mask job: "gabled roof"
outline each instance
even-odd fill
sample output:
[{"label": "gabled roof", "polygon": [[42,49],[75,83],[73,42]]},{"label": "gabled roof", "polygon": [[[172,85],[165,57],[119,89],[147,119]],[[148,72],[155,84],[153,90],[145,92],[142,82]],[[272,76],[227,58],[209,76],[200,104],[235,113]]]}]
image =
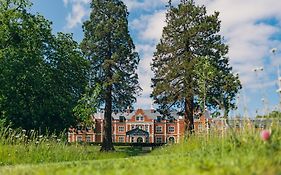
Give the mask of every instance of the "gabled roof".
[{"label": "gabled roof", "polygon": [[[120,112],[114,113],[113,111],[112,116],[112,118],[117,119],[119,119],[120,116],[124,116],[126,119],[127,120],[131,119],[136,113],[137,110],[133,110],[129,112]],[[157,119],[158,116],[162,116],[161,117],[164,115],[161,115],[158,111],[149,109],[147,110],[147,109],[142,111],[145,113],[143,114],[149,117],[151,119]],[[94,118],[99,119],[103,119],[104,117],[104,111],[102,111],[94,114]],[[173,111],[169,114],[172,114],[170,115],[176,119],[181,119],[184,117],[180,115],[175,111]]]},{"label": "gabled roof", "polygon": [[139,128],[134,128],[136,129],[133,129],[129,131],[126,132],[126,135],[135,136],[149,136],[149,133],[148,132],[143,130]]}]

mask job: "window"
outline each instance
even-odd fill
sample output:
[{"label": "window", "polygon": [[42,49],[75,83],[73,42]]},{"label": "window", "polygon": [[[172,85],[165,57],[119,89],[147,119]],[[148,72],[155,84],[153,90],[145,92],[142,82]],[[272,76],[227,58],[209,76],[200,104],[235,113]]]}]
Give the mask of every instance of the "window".
[{"label": "window", "polygon": [[124,137],[118,137],[118,142],[122,142],[123,144],[124,140]]},{"label": "window", "polygon": [[91,136],[86,136],[86,142],[91,142]]},{"label": "window", "polygon": [[162,132],[162,126],[156,126],[156,132],[158,133]]},{"label": "window", "polygon": [[169,126],[168,128],[168,132],[173,133],[174,133],[175,129],[175,127],[173,126]]},{"label": "window", "polygon": [[82,142],[82,136],[77,136],[77,142]]},{"label": "window", "polygon": [[134,142],[134,137],[132,137],[131,140],[131,142]]},{"label": "window", "polygon": [[124,126],[119,126],[118,128],[118,132],[124,132],[125,129]]},{"label": "window", "polygon": [[200,133],[203,129],[202,124],[199,124],[198,126],[198,130]]},{"label": "window", "polygon": [[161,122],[161,116],[157,116],[157,120],[156,118],[157,122]]},{"label": "window", "polygon": [[149,128],[148,130],[149,126],[147,125],[145,125],[145,131],[149,132]]},{"label": "window", "polygon": [[169,137],[168,142],[171,143],[175,143],[175,138],[173,137]]},{"label": "window", "polygon": [[144,119],[144,117],[142,116],[136,116],[136,121],[143,121]]},{"label": "window", "polygon": [[156,143],[161,143],[162,142],[162,138],[160,137],[156,137]]},{"label": "window", "polygon": [[125,122],[126,118],[123,116],[119,116],[119,122]]}]

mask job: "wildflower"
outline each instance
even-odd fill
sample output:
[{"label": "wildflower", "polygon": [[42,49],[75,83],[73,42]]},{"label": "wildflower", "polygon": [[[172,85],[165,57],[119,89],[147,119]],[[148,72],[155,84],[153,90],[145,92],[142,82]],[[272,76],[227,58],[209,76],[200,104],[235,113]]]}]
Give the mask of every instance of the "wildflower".
[{"label": "wildflower", "polygon": [[271,133],[267,130],[262,130],[260,134],[262,140],[264,141],[268,141],[270,139]]},{"label": "wildflower", "polygon": [[36,141],[35,144],[39,144],[39,141]]},{"label": "wildflower", "polygon": [[30,131],[30,132],[34,132],[36,130],[33,129],[31,130]]},{"label": "wildflower", "polygon": [[39,138],[42,138],[43,136],[44,135],[40,135]]},{"label": "wildflower", "polygon": [[57,139],[58,142],[62,141],[60,140],[62,139]]},{"label": "wildflower", "polygon": [[18,138],[21,136],[19,135],[14,136],[17,138]]},{"label": "wildflower", "polygon": [[24,130],[23,128],[22,132],[26,132],[25,128]]}]

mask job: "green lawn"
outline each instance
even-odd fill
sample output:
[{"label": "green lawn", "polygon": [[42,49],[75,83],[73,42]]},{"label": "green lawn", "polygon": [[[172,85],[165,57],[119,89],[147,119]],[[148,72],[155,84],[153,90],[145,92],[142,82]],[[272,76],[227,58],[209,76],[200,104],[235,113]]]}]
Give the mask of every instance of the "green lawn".
[{"label": "green lawn", "polygon": [[[215,135],[208,136],[204,135],[196,135],[179,144],[170,145],[157,148],[151,152],[146,154],[137,155],[138,151],[128,148],[117,147],[117,153],[99,153],[97,147],[93,147],[92,157],[83,154],[75,158],[80,161],[73,161],[75,157],[67,161],[62,158],[60,160],[50,161],[54,159],[47,159],[42,162],[27,162],[28,164],[20,162],[3,165],[0,169],[0,174],[10,175],[25,174],[27,175],[34,174],[42,175],[47,174],[56,174],[60,175],[77,174],[81,175],[86,174],[152,174],[159,174],[163,175],[168,174],[210,174],[214,175],[221,174],[235,174],[272,175],[281,175],[281,133],[280,128],[272,129],[272,135],[270,140],[266,142],[261,140],[259,132],[245,131],[237,133],[233,135],[226,136],[222,138]],[[78,150],[83,152],[83,149],[92,149],[84,146],[77,145]],[[64,150],[73,149],[72,146],[66,146]],[[86,160],[82,160],[84,155]],[[48,155],[52,157],[57,155]],[[59,155],[59,152],[54,153]]]}]

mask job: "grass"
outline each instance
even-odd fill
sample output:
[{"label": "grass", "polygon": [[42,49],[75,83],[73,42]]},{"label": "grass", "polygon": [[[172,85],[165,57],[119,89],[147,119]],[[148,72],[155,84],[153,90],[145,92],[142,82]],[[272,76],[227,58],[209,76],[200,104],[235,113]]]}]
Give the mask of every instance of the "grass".
[{"label": "grass", "polygon": [[[270,175],[281,175],[281,130],[279,126],[271,126],[272,135],[270,141],[262,141],[260,138],[260,132],[252,129],[245,129],[235,132],[235,137],[229,133],[223,137],[213,131],[211,135],[201,134],[193,136],[181,143],[160,147],[147,154],[139,156],[132,156],[134,151],[134,155],[138,154],[134,150],[126,148],[118,147],[116,153],[99,153],[98,147],[94,147],[79,145],[65,145],[57,143],[53,143],[53,149],[46,149],[46,143],[42,144],[42,148],[33,146],[31,152],[24,153],[20,153],[21,157],[29,160],[10,162],[0,167],[0,174],[23,174],[21,175],[30,174],[42,175],[49,174],[60,174],[64,175],[73,174],[135,174],[159,174],[163,175],[167,174],[237,174]],[[7,158],[8,146],[6,151],[1,149],[1,159],[10,160]],[[39,158],[34,159],[38,160],[47,155],[54,158],[46,158],[41,162],[31,160],[36,154]],[[18,148],[27,149],[23,147],[32,148],[28,146],[18,145]],[[85,154],[85,150],[91,151],[89,155]],[[40,153],[44,154],[41,158]],[[73,154],[72,157],[68,154]]]}]

